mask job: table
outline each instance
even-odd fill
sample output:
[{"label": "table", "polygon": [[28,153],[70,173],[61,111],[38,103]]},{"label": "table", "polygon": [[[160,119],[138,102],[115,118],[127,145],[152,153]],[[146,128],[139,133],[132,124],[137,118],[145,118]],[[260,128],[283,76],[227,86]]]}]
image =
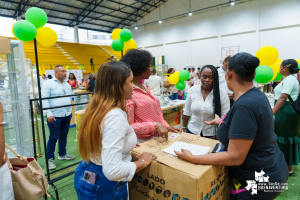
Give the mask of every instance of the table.
[{"label": "table", "polygon": [[160,107],[162,108],[162,111],[167,111],[178,107],[179,108],[180,120],[180,125],[182,125],[183,119],[182,121],[183,111],[183,107],[185,104],[186,100],[175,100],[171,101],[173,104],[172,106],[172,104],[166,107],[164,106]]}]

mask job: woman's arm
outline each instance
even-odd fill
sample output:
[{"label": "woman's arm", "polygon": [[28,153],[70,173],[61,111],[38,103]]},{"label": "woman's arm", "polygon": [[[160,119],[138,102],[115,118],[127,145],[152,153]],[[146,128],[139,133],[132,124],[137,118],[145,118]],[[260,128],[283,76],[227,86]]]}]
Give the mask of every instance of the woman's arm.
[{"label": "woman's arm", "polygon": [[79,87],[78,82],[79,81],[75,80],[76,86],[75,84],[75,88],[78,88]]},{"label": "woman's arm", "polygon": [[90,89],[89,88],[89,82],[90,80],[88,78],[85,89],[86,90]]},{"label": "woman's arm", "polygon": [[[187,95],[185,106],[183,114],[183,127],[187,127],[187,124],[189,120],[192,113],[191,111],[191,107],[192,99],[191,101],[190,91]],[[183,128],[183,131],[186,132],[187,132],[187,128]]]},{"label": "woman's arm", "polygon": [[167,88],[172,85],[167,81],[164,81],[163,83],[163,87],[166,88]]},{"label": "woman's arm", "polygon": [[176,155],[180,158],[189,161],[193,163],[220,166],[239,166],[244,162],[246,157],[253,142],[253,140],[243,139],[236,139],[234,138],[229,140],[228,150],[225,152],[216,153],[203,155],[199,156],[192,155],[188,150],[182,150],[182,152],[179,152],[175,151]]},{"label": "woman's arm", "polygon": [[281,95],[275,105],[273,109],[273,115],[275,115],[285,103],[289,95],[284,93],[281,93]]}]

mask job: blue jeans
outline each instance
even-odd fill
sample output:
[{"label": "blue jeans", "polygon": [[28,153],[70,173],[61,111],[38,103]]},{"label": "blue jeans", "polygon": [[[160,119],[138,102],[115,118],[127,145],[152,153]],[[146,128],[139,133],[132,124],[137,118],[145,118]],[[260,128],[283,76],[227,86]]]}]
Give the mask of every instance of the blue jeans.
[{"label": "blue jeans", "polygon": [[70,121],[72,117],[72,114],[66,117],[55,117],[56,121],[54,121],[51,123],[47,122],[50,132],[50,134],[47,146],[47,151],[48,159],[55,159],[54,153],[57,140],[59,139],[58,144],[59,142],[59,150],[58,152],[60,156],[62,156],[66,155],[66,151],[67,137],[69,130]]},{"label": "blue jeans", "polygon": [[[205,138],[211,138],[213,136],[203,136],[203,132],[201,130],[200,136],[204,137]],[[187,127],[187,133],[193,134],[195,133],[191,132]]]},{"label": "blue jeans", "polygon": [[[102,166],[97,165],[91,162],[87,165],[86,161],[82,161],[76,169],[74,179],[74,186],[79,200],[86,200],[91,199],[100,200],[127,200],[128,196],[127,187],[127,182],[123,182],[111,181],[106,178],[102,170]],[[97,174],[97,178],[95,184],[92,184],[82,179],[85,171],[93,172]]]},{"label": "blue jeans", "polygon": [[168,97],[172,100],[174,100],[178,99],[178,93],[171,93],[172,95]]}]

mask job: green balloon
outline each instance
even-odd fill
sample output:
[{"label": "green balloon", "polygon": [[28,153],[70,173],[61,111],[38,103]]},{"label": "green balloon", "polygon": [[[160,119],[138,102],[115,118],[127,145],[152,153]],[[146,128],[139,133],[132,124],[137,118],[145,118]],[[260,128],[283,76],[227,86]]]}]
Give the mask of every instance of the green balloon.
[{"label": "green balloon", "polygon": [[185,89],[185,85],[186,86],[184,82],[182,81],[178,81],[177,85],[176,83],[176,87],[178,90],[182,90]]},{"label": "green balloon", "polygon": [[258,83],[263,84],[267,83],[271,81],[273,77],[273,73],[274,73],[272,69],[268,66],[266,65],[262,65],[256,68],[256,74],[254,80]]},{"label": "green balloon", "polygon": [[298,63],[298,67],[300,70],[300,63]]},{"label": "green balloon", "polygon": [[179,80],[181,81],[185,81],[189,79],[190,75],[189,71],[185,70],[182,70],[179,74]]},{"label": "green balloon", "polygon": [[277,81],[282,80],[280,79],[284,76],[279,73],[277,73],[277,75],[275,79],[272,81]]},{"label": "green balloon", "polygon": [[120,33],[120,38],[122,42],[127,42],[132,38],[132,34],[130,30],[126,29],[122,29],[122,31]]},{"label": "green balloon", "polygon": [[124,45],[122,41],[120,39],[116,39],[114,40],[113,40],[111,45],[114,51],[119,51],[123,50]]},{"label": "green balloon", "polygon": [[37,30],[35,26],[31,23],[27,21],[19,21],[15,23],[13,27],[13,32],[14,34],[19,40],[24,41],[29,41],[33,40],[36,36],[37,34]]},{"label": "green balloon", "polygon": [[28,9],[25,14],[25,19],[30,22],[37,28],[43,27],[46,24],[47,20],[47,15],[42,9],[35,7],[31,7],[33,8]]}]

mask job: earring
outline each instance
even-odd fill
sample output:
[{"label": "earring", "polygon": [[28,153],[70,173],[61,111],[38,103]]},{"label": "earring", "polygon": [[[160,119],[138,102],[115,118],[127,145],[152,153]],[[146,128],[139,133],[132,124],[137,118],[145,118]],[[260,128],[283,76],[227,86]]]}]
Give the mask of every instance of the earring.
[{"label": "earring", "polygon": [[230,82],[230,80],[225,81],[228,82]]}]

